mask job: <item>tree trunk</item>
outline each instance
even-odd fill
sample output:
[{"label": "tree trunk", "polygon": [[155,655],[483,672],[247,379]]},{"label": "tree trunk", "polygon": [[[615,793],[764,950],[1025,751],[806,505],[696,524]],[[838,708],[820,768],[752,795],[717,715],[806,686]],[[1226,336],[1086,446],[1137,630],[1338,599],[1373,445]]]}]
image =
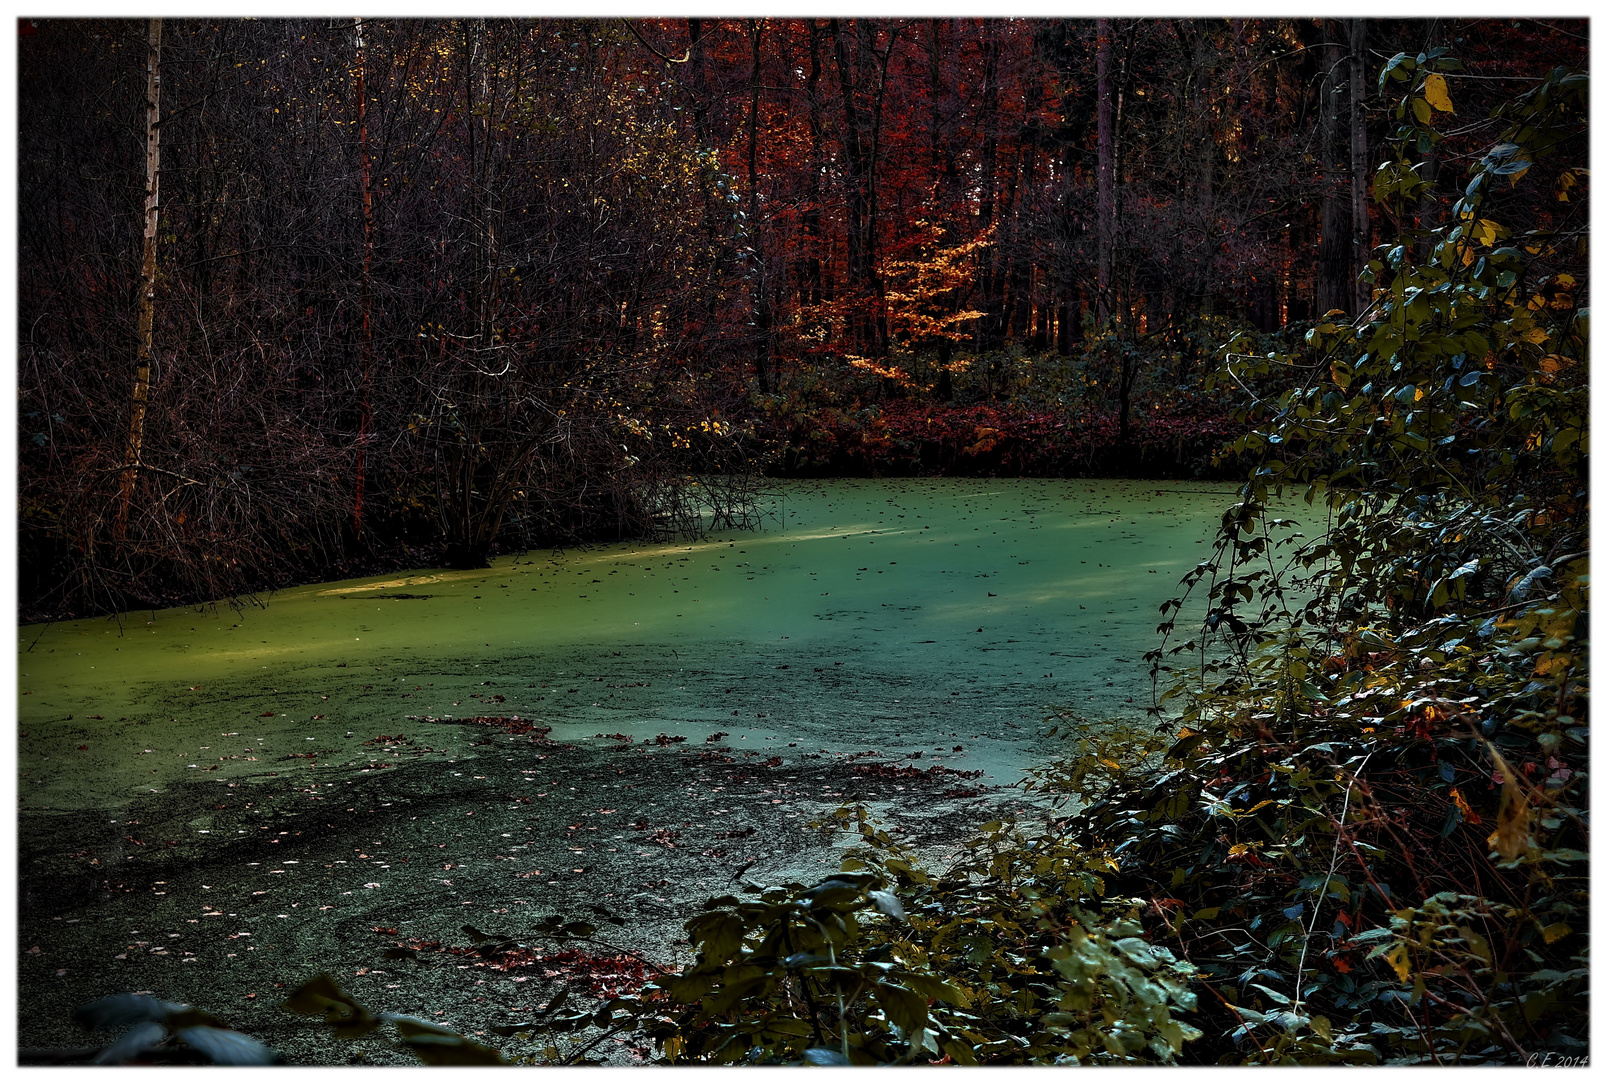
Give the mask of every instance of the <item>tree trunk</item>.
[{"label": "tree trunk", "polygon": [[819,77],[822,65],[820,50],[822,28],[811,18],[809,28],[810,67],[806,80],[806,96],[808,100],[810,143],[807,196],[801,219],[805,250],[800,291],[800,303],[806,307],[822,304],[822,245],[820,172],[823,166],[823,124],[819,95]]},{"label": "tree trunk", "polygon": [[[1350,130],[1352,222],[1354,264],[1358,271],[1365,266],[1371,255],[1371,233],[1368,203],[1371,173],[1369,163],[1364,103],[1368,92],[1366,55],[1367,21],[1361,17],[1350,20]],[[1358,279],[1354,283],[1355,292],[1354,309],[1359,316],[1370,304],[1370,286]]]},{"label": "tree trunk", "polygon": [[1137,352],[1123,343],[1118,343],[1121,353],[1118,365],[1119,418],[1118,445],[1126,446],[1129,442],[1132,391],[1137,375]]},{"label": "tree trunk", "polygon": [[1119,74],[1115,82],[1115,100],[1113,121],[1111,130],[1110,173],[1112,179],[1109,210],[1111,246],[1110,257],[1112,276],[1112,313],[1120,319],[1119,330],[1129,335],[1136,333],[1137,317],[1134,308],[1134,300],[1129,287],[1132,282],[1132,274],[1115,275],[1117,249],[1120,245],[1121,229],[1122,170],[1121,139],[1125,93],[1128,86],[1133,46],[1139,23],[1130,20],[1127,40],[1123,49]]},{"label": "tree trunk", "polygon": [[353,506],[353,532],[358,543],[362,540],[366,453],[371,417],[371,392],[373,357],[372,300],[371,276],[373,253],[373,231],[371,163],[367,124],[365,83],[366,57],[362,18],[354,19],[356,31],[356,87],[364,243],[361,283],[362,359],[359,428],[356,451],[356,470]]},{"label": "tree trunk", "polygon": [[708,128],[708,109],[711,96],[707,81],[703,27],[703,20],[699,18],[688,18],[687,22],[689,41],[688,57],[691,71],[693,90],[692,100],[694,130],[700,150],[713,145]]},{"label": "tree trunk", "polygon": [[[997,224],[998,45],[989,22],[984,20],[981,27],[982,77],[981,99],[978,123],[981,132],[980,163],[979,233],[985,234]],[[998,245],[996,236],[994,242],[982,247],[977,254],[981,262],[978,282],[983,318],[977,321],[978,348],[985,351],[996,347],[1001,285],[995,268]]]},{"label": "tree trunk", "polygon": [[[858,307],[865,303],[868,281],[866,230],[868,212],[866,184],[866,167],[861,112],[855,99],[856,89],[855,75],[848,56],[848,44],[837,19],[831,19],[830,24],[844,115],[843,143],[847,192],[847,239],[849,303]],[[874,331],[860,311],[854,311],[848,321],[854,329],[857,347],[871,347]]]},{"label": "tree trunk", "polygon": [[145,420],[149,395],[154,323],[154,303],[159,210],[160,159],[160,61],[162,18],[151,18],[148,27],[146,138],[146,190],[141,270],[136,336],[136,373],[131,398],[130,420],[113,535],[118,542],[124,539],[143,448]]},{"label": "tree trunk", "polygon": [[748,198],[747,229],[753,263],[750,291],[755,323],[754,359],[760,393],[768,394],[770,390],[769,362],[771,317],[766,268],[764,263],[758,197],[757,150],[758,118],[760,95],[762,20],[750,19],[751,58],[750,99],[747,158],[748,178]]},{"label": "tree trunk", "polygon": [[[1439,200],[1435,192],[1435,185],[1440,172],[1440,156],[1436,147],[1431,145],[1423,155],[1418,175],[1427,183],[1419,197],[1416,208],[1417,228],[1425,233],[1429,233],[1438,226]],[[1419,259],[1425,262],[1431,258],[1435,242],[1432,236],[1426,235],[1419,239],[1417,247]],[[1437,44],[1439,25],[1438,20],[1432,20],[1423,47],[1424,51],[1431,51]]]},{"label": "tree trunk", "polygon": [[1346,308],[1352,295],[1349,270],[1353,231],[1349,220],[1350,207],[1340,183],[1339,76],[1344,59],[1341,42],[1333,30],[1331,20],[1321,19],[1323,77],[1319,83],[1319,133],[1321,160],[1320,230],[1316,274],[1316,314],[1321,317],[1331,310]]},{"label": "tree trunk", "polygon": [[932,204],[941,213],[951,207],[950,193],[956,173],[953,141],[945,137],[945,109],[949,103],[946,82],[943,76],[941,21],[933,18],[928,24],[928,103],[929,109],[928,132]]},{"label": "tree trunk", "polygon": [[1112,251],[1115,239],[1114,148],[1115,133],[1113,92],[1110,65],[1111,28],[1109,19],[1097,19],[1096,24],[1097,139],[1098,146],[1097,177],[1098,253],[1097,258],[1097,318],[1101,324],[1107,323],[1112,315],[1109,299]]},{"label": "tree trunk", "polygon": [[1014,220],[1024,224],[1011,230],[1008,317],[1011,336],[1018,343],[1024,344],[1031,324],[1033,267],[1031,257],[1031,229],[1027,223],[1034,207],[1033,191],[1036,178],[1036,155],[1039,130],[1037,111],[1042,101],[1042,85],[1034,72],[1030,71],[1024,93],[1024,114],[1019,136],[1018,167],[1016,173],[1016,191],[1012,202],[1017,206]]},{"label": "tree trunk", "polygon": [[[898,26],[890,27],[885,51],[878,59],[875,48],[876,30],[871,20],[860,21],[862,84],[874,73],[876,80],[876,93],[872,110],[866,168],[866,273],[875,302],[872,355],[885,356],[890,346],[885,284],[880,269],[879,237],[881,132],[889,66],[899,33]],[[879,72],[872,64],[879,59]]]}]

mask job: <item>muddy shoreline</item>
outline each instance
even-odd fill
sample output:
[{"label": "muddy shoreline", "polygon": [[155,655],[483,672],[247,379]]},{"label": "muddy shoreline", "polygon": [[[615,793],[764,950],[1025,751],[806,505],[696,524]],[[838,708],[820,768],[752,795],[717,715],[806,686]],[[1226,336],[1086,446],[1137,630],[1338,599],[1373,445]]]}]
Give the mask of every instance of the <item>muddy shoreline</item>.
[{"label": "muddy shoreline", "polygon": [[[534,960],[504,970],[451,949],[473,944],[464,927],[517,938],[549,914],[597,924],[597,937],[665,965],[688,960],[681,924],[707,899],[750,883],[813,882],[836,867],[842,836],[810,825],[844,802],[867,801],[900,839],[938,854],[1017,800],[1015,790],[990,787],[959,769],[866,752],[751,750],[714,743],[561,743],[491,725],[446,725],[392,720],[383,731],[353,733],[366,752],[345,763],[284,759],[276,775],[188,781],[106,813],[24,811],[19,829],[19,1047],[72,1047],[97,1041],[71,1021],[74,1008],[105,994],[141,991],[202,1007],[302,1066],[414,1064],[414,1058],[387,1036],[338,1042],[317,1022],[277,1008],[288,989],[325,971],[368,1007],[425,1016],[517,1056],[531,1045],[491,1033],[489,1025],[519,1023],[576,973],[572,962],[542,961],[568,949],[609,956],[608,949],[579,943],[531,945]],[[641,1045],[620,1041],[592,1056],[621,1066],[640,1060]],[[577,997],[611,984],[580,978]]]}]

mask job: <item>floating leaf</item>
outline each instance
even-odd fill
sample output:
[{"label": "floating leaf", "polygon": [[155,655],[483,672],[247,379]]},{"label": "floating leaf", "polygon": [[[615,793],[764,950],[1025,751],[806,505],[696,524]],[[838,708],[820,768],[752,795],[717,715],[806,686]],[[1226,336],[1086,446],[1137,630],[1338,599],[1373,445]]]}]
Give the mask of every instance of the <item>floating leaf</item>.
[{"label": "floating leaf", "polygon": [[337,1035],[344,1038],[357,1038],[371,1033],[379,1027],[381,1018],[371,1013],[342,990],[328,974],[320,974],[297,988],[281,1005],[285,1010],[304,1015],[321,1016],[335,1028]]},{"label": "floating leaf", "polygon": [[404,1044],[426,1065],[451,1066],[500,1065],[506,1063],[497,1050],[474,1041],[448,1028],[410,1016],[387,1014],[386,1018],[393,1021]]}]

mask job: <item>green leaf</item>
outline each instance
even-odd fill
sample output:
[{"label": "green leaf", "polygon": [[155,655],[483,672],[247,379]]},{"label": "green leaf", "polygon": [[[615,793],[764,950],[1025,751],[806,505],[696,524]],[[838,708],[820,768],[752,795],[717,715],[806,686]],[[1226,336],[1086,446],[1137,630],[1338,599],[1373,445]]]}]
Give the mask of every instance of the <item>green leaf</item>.
[{"label": "green leaf", "polygon": [[912,989],[928,998],[945,1002],[961,1008],[971,1007],[972,998],[965,988],[937,976],[919,973],[907,972],[897,976]]},{"label": "green leaf", "polygon": [[873,987],[872,994],[881,1005],[889,1021],[896,1025],[907,1038],[913,1040],[924,1030],[927,1016],[927,1006],[925,996],[893,983],[879,980]]},{"label": "green leaf", "polygon": [[898,922],[903,923],[908,921],[904,906],[897,896],[890,891],[882,890],[872,890],[867,894],[875,907],[884,914]]}]

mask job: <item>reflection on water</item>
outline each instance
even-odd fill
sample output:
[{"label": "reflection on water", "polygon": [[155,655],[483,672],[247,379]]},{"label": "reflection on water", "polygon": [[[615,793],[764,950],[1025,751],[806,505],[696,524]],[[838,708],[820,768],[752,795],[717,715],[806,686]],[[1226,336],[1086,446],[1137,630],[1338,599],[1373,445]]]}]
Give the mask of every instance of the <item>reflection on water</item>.
[{"label": "reflection on water", "polygon": [[1149,699],[1143,652],[1153,647],[1157,608],[1194,563],[1229,496],[1221,487],[1163,482],[938,479],[776,483],[786,524],[680,544],[623,544],[499,559],[488,571],[418,572],[275,593],[266,608],[137,612],[123,621],[87,620],[19,631],[20,797],[23,806],[98,806],[209,771],[220,781],[286,768],[287,754],[317,750],[324,765],[354,758],[370,728],[405,725],[409,716],[519,715],[553,725],[553,738],[682,735],[696,743],[721,730],[728,745],[792,754],[821,749],[895,752],[1009,779],[1041,749],[1040,718],[1064,711],[1095,722],[1136,713]]}]

